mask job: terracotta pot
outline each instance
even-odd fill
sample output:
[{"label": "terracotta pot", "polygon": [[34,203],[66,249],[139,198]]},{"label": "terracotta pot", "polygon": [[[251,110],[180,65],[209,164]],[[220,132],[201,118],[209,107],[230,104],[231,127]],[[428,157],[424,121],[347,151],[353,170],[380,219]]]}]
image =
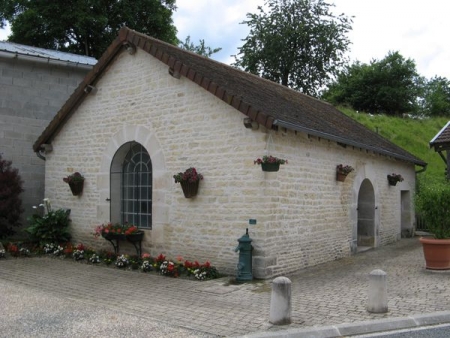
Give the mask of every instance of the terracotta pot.
[{"label": "terracotta pot", "polygon": [[427,238],[421,237],[420,240],[423,246],[424,255],[426,263],[426,268],[432,270],[445,270],[450,269],[450,239],[441,239]]},{"label": "terracotta pot", "polygon": [[336,173],[336,180],[342,182],[344,182],[347,176],[347,174],[342,173],[338,171]]},{"label": "terracotta pot", "polygon": [[279,171],[280,164],[278,163],[261,163],[261,167],[263,171],[270,172],[275,172]]}]

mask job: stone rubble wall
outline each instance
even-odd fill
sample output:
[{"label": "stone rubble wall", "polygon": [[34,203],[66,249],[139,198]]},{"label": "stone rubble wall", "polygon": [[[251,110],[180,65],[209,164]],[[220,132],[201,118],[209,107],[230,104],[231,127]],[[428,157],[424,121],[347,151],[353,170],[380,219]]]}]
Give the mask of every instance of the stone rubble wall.
[{"label": "stone rubble wall", "polygon": [[88,71],[88,69],[40,63],[13,58],[0,58],[0,152],[4,158],[13,162],[13,167],[17,168],[21,177],[24,182],[23,187],[25,191],[21,196],[24,209],[22,224],[26,225],[26,218],[33,213],[32,205],[39,205],[44,197],[44,184],[45,162],[37,157],[32,148],[34,143],[53,117],[76,88]]}]

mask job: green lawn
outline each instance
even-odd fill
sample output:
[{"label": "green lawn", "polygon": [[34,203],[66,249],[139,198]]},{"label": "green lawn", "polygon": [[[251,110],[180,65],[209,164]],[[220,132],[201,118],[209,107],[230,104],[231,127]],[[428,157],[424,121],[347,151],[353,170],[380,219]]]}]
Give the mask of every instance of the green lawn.
[{"label": "green lawn", "polygon": [[[434,184],[442,184],[446,182],[444,173],[446,165],[438,153],[429,147],[429,143],[434,136],[447,124],[449,118],[441,117],[429,118],[421,120],[415,119],[395,117],[383,115],[371,115],[364,113],[358,113],[353,110],[347,108],[339,107],[342,112],[351,117],[371,130],[376,131],[382,136],[405,149],[417,157],[428,163],[426,171],[417,175],[420,183],[429,185]],[[417,166],[417,171],[421,168]]]}]

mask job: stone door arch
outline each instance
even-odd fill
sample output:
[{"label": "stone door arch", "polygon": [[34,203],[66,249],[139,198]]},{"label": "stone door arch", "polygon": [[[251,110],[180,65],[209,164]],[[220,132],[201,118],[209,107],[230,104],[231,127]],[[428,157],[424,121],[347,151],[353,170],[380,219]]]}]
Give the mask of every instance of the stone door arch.
[{"label": "stone door arch", "polygon": [[376,224],[375,220],[376,216],[375,193],[374,188],[370,180],[366,178],[361,183],[358,194],[357,215],[356,235],[357,253],[376,246]]}]

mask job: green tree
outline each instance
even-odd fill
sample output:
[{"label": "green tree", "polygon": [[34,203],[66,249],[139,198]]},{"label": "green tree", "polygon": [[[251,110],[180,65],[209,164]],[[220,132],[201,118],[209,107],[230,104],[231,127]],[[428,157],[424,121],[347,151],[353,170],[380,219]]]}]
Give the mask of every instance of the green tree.
[{"label": "green tree", "polygon": [[423,112],[425,115],[438,116],[450,116],[450,82],[447,78],[441,77],[435,76],[435,77],[425,82],[423,90]]},{"label": "green tree", "polygon": [[7,20],[12,28],[8,41],[39,47],[87,55],[99,58],[116,36],[120,28],[125,25],[132,29],[173,44],[178,42],[176,36],[177,30],[173,24],[172,15],[176,9],[175,0],[58,0],[52,1],[30,0],[3,0],[0,6],[0,21],[3,25]]},{"label": "green tree", "polygon": [[198,54],[209,58],[213,54],[214,54],[218,52],[223,49],[221,48],[216,48],[212,49],[211,47],[207,46],[205,46],[205,41],[202,39],[199,40],[200,45],[194,45],[194,43],[190,41],[190,36],[187,36],[184,42],[180,41],[179,42],[179,47],[181,48]]},{"label": "green tree", "polygon": [[400,115],[404,113],[417,113],[419,108],[418,102],[418,98],[421,97],[423,79],[417,74],[415,62],[410,59],[406,59],[397,52],[390,52],[382,61],[372,60],[370,65],[357,62],[347,67],[339,73],[336,79],[322,95],[324,99],[334,104],[347,104],[356,110],[359,110],[371,113],[384,113],[390,115]]},{"label": "green tree", "polygon": [[248,20],[242,23],[250,26],[250,33],[244,40],[244,45],[240,48],[234,65],[254,74],[292,88],[312,96],[318,96],[321,88],[328,83],[330,79],[346,62],[344,55],[350,43],[345,34],[351,30],[352,19],[342,14],[334,17],[329,8],[335,6],[326,3],[322,0],[266,0],[264,4],[271,9],[267,14],[262,7],[258,7],[259,13],[255,14],[247,13]]}]

